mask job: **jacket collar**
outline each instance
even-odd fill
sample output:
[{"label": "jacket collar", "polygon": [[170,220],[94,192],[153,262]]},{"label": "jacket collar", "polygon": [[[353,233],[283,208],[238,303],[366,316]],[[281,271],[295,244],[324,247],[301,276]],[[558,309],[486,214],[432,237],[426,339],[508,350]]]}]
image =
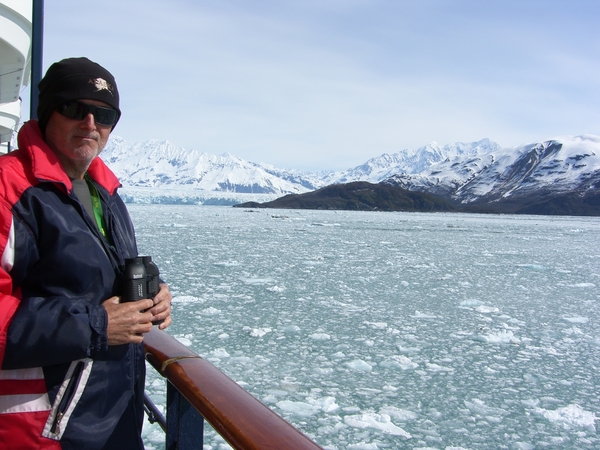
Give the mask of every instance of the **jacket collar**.
[{"label": "jacket collar", "polygon": [[[23,125],[19,132],[18,137],[19,149],[24,152],[31,163],[32,170],[35,177],[40,180],[53,182],[63,184],[69,193],[72,188],[72,183],[68,176],[65,172],[57,156],[45,142],[36,120],[30,120]],[[89,166],[88,173],[92,179],[106,189],[112,195],[121,184],[116,176],[99,157],[96,157]]]}]

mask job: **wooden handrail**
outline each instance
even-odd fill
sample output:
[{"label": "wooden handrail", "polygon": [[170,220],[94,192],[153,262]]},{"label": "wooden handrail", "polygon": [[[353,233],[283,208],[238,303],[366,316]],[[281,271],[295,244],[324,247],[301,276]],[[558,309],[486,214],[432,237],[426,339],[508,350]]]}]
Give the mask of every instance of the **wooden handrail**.
[{"label": "wooden handrail", "polygon": [[144,343],[147,361],[162,375],[167,378],[170,382],[204,418],[233,448],[243,450],[311,450],[322,449],[319,446],[229,378],[209,362],[203,359],[167,333],[154,327],[152,331],[144,336]]}]

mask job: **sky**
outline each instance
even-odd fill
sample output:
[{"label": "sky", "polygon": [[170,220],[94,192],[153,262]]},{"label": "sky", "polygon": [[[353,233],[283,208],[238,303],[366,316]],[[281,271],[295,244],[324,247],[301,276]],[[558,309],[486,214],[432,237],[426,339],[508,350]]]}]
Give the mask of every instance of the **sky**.
[{"label": "sky", "polygon": [[130,142],[168,141],[177,146],[217,155],[227,153],[249,161],[268,163],[280,168],[312,171],[349,169],[380,155],[418,148],[433,142],[443,145],[489,138],[506,148],[561,136],[600,133],[600,0],[227,0],[105,0],[98,2],[75,0],[49,0],[45,2],[43,72],[54,62],[67,57],[85,56],[107,68],[116,77],[123,115],[113,133]]}]

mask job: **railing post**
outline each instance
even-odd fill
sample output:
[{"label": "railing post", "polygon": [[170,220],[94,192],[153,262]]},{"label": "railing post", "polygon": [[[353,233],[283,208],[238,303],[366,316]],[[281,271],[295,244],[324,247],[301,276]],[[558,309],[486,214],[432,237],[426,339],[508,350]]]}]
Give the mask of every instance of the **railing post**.
[{"label": "railing post", "polygon": [[38,93],[38,84],[42,77],[43,53],[44,8],[44,0],[33,0],[32,7],[32,38],[31,53],[30,106],[30,119],[37,119]]},{"label": "railing post", "polygon": [[179,392],[168,380],[167,382],[167,422],[166,445],[166,450],[195,450],[203,448],[204,419],[202,416]]}]

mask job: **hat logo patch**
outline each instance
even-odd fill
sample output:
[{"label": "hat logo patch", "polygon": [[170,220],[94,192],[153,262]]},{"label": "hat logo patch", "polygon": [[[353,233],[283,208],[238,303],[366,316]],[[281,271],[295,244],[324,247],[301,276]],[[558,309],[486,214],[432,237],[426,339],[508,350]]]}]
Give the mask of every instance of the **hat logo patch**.
[{"label": "hat logo patch", "polygon": [[87,82],[90,84],[93,84],[95,88],[95,92],[98,92],[104,90],[108,91],[112,96],[113,94],[113,87],[105,80],[101,78],[94,78],[96,79],[91,79]]}]

